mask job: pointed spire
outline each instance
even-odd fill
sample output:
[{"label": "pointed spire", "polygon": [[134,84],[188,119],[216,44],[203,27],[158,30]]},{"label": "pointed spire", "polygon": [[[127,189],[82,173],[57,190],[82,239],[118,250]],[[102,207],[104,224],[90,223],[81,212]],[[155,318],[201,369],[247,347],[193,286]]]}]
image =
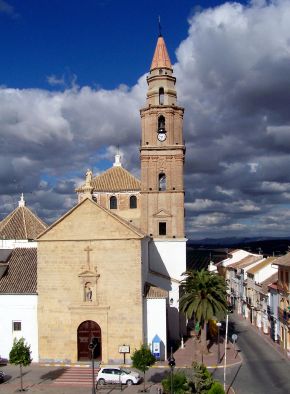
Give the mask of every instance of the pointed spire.
[{"label": "pointed spire", "polygon": [[165,42],[161,34],[158,38],[157,43],[152,62],[150,71],[151,70],[158,68],[167,68],[172,69],[171,61],[170,60],[166,46]]},{"label": "pointed spire", "polygon": [[19,203],[18,201],[19,207],[24,207],[25,206],[25,202],[23,193],[21,193],[21,197]]}]

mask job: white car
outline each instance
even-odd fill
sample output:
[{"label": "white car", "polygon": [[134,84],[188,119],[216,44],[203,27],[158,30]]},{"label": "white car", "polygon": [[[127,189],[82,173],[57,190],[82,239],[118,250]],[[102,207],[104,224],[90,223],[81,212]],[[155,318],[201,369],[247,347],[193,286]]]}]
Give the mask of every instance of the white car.
[{"label": "white car", "polygon": [[102,385],[110,383],[117,384],[124,384],[128,385],[137,384],[140,382],[140,375],[137,373],[133,371],[126,370],[119,367],[111,366],[113,367],[102,367],[98,373],[96,378],[96,382],[98,385]]}]

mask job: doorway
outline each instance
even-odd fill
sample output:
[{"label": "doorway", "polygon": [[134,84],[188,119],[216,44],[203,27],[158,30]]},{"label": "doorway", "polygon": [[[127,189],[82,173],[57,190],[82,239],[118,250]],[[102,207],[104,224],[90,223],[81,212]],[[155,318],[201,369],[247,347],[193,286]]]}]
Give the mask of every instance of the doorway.
[{"label": "doorway", "polygon": [[78,328],[77,333],[78,358],[79,361],[84,361],[91,360],[92,356],[92,352],[89,349],[89,345],[92,339],[96,338],[97,345],[95,348],[93,357],[96,359],[101,359],[101,352],[102,348],[101,337],[101,329],[99,325],[95,322],[90,320],[88,320],[81,323]]}]

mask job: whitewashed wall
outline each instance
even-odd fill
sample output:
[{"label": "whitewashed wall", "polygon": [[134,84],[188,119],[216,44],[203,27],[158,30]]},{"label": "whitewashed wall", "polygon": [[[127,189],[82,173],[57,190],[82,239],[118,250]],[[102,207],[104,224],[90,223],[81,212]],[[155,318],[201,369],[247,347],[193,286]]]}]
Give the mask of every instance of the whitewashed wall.
[{"label": "whitewashed wall", "polygon": [[[12,347],[14,337],[21,338],[19,337],[24,337],[27,344],[31,345],[32,357],[34,362],[38,362],[38,337],[37,314],[37,295],[0,295],[0,355],[4,358],[9,358],[9,353]],[[13,334],[13,321],[20,321],[22,330],[18,331]]]},{"label": "whitewashed wall", "polygon": [[168,332],[170,339],[179,340],[186,332],[185,318],[183,316],[179,316],[179,284],[183,274],[186,270],[186,239],[174,239],[170,240],[155,240],[149,244],[149,267],[148,282],[169,291],[167,317],[168,315]]},{"label": "whitewashed wall", "polygon": [[166,345],[167,343],[167,339],[166,316],[166,299],[152,299],[146,299],[147,319],[147,342],[152,351],[152,341],[156,334],[158,335],[162,342],[161,349],[161,358],[162,360],[166,359],[167,351]]}]

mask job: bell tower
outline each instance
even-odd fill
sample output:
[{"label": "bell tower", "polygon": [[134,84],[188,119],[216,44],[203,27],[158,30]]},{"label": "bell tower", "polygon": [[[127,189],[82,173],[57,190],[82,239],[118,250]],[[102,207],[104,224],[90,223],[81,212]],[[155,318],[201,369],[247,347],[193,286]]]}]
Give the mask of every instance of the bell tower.
[{"label": "bell tower", "polygon": [[184,108],[177,106],[177,97],[175,85],[176,79],[173,75],[173,70],[163,37],[159,35],[150,70],[147,80],[148,86],[146,106],[140,110],[142,130],[140,153],[141,161],[141,199],[142,203],[141,222],[141,229],[155,239],[165,240],[184,239],[184,194],[183,171],[185,155],[185,147],[183,139],[183,118]]}]

